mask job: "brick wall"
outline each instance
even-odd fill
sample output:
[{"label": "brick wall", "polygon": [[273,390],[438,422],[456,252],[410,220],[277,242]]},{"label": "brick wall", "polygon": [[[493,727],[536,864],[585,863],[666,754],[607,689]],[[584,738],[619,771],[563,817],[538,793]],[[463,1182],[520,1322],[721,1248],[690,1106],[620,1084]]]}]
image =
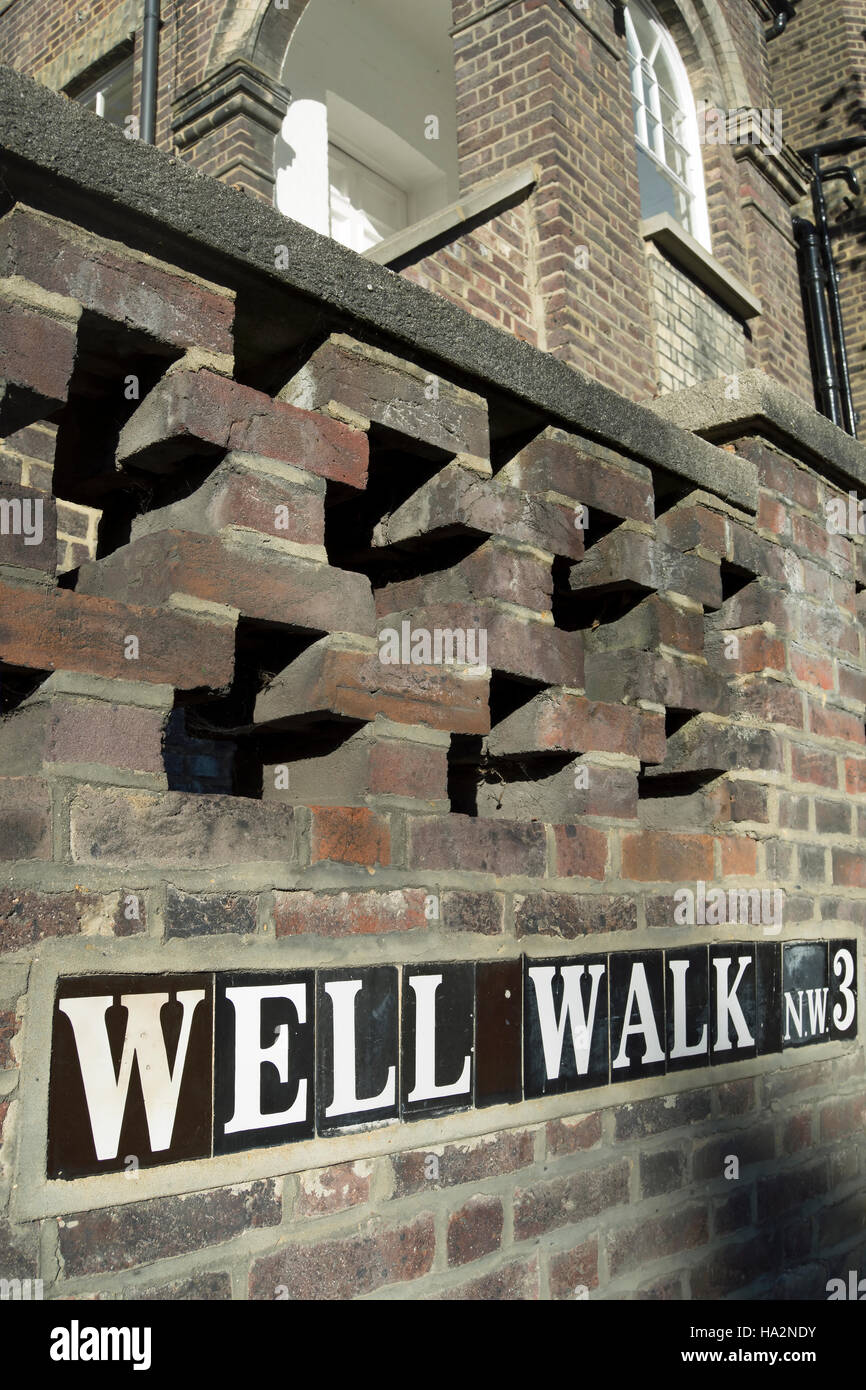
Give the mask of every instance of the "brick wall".
[{"label": "brick wall", "polygon": [[[584,12],[557,0],[518,0],[489,14],[481,0],[452,0],[460,178],[463,193],[529,162],[539,174],[531,196],[402,257],[399,272],[635,399],[648,399],[667,381],[674,302],[662,301],[659,266],[648,266],[639,230],[640,204],[626,48],[607,0]],[[282,62],[307,0],[276,10],[266,4],[196,0],[180,5],[166,0],[161,31],[157,143],[205,172],[268,202],[273,198],[273,142],[290,96],[281,83]],[[784,157],[709,143],[703,151],[714,257],[762,300],[762,314],[750,322],[746,364],[768,372],[807,400],[812,391],[789,212],[799,186]],[[141,71],[139,5],[101,0],[57,14],[48,0],[17,1],[0,16],[0,44],[10,63],[55,88],[73,92],[119,44],[135,41],[136,85]],[[700,13],[669,0],[660,7],[682,53],[696,99],[728,109],[770,104],[769,70],[763,23],[752,0],[712,0]],[[682,370],[671,375],[670,384],[707,379],[724,370],[725,351],[708,354],[695,344],[690,327],[676,342]],[[708,304],[704,285],[679,266],[683,292],[715,319],[721,343],[743,335],[742,322]]]},{"label": "brick wall", "polygon": [[653,301],[656,324],[656,351],[659,393],[678,390],[702,381],[735,375],[746,368],[747,360],[743,328],[709,295],[653,248],[647,257],[653,290]]},{"label": "brick wall", "polygon": [[[312,234],[298,239],[291,267],[274,269],[283,222],[237,193],[192,178],[157,152],[137,147],[127,192],[117,194],[113,156],[123,136],[100,130],[92,163],[75,167],[85,117],[3,72],[11,205],[2,218],[3,430],[16,435],[3,495],[99,511],[97,555],[57,581],[53,504],[39,546],[7,534],[0,553],[0,1060],[4,1277],[42,1277],[49,1297],[298,1298],[824,1298],[827,1279],[863,1267],[863,1037],[391,1127],[139,1171],[50,1183],[45,1176],[49,1025],[58,978],[392,963],[584,958],[589,953],[731,940],[729,926],[677,926],[673,894],[702,882],[784,893],[783,943],[861,938],[864,878],[866,655],[862,625],[862,539],[829,532],[825,506],[866,475],[860,448],[831,430],[814,443],[812,416],[789,408],[780,425],[734,402],[709,444]],[[464,628],[485,631],[488,664],[386,665],[379,657],[382,628]],[[55,431],[55,467],[39,494],[13,486],[25,447],[34,457]],[[52,117],[52,148],[40,150],[27,133]],[[755,923],[735,928],[738,939],[763,939]]]},{"label": "brick wall", "polygon": [[[829,6],[817,0],[804,0],[797,6],[797,22],[783,39],[770,48],[775,99],[783,109],[786,125],[786,139],[799,148],[862,134],[866,125],[866,45],[864,41],[866,6],[862,0],[842,0]],[[866,408],[866,295],[864,288],[863,240],[865,227],[863,196],[853,197],[843,182],[826,184],[834,249],[839,275],[855,409],[862,416]],[[847,162],[856,170],[862,183],[866,174],[866,157],[863,150],[840,159],[824,159],[824,168]],[[810,198],[797,209],[802,216],[813,220]]]}]

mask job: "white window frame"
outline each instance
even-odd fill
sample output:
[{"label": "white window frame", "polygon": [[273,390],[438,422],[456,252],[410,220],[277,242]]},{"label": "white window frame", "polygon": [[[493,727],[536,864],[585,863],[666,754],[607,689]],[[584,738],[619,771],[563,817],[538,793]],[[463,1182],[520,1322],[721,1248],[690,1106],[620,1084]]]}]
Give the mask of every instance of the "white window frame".
[{"label": "white window frame", "polygon": [[125,76],[127,71],[134,82],[134,56],[130,54],[104,73],[101,77],[75,96],[74,101],[84,105],[93,99],[95,114],[104,118],[106,93],[121,75]]},{"label": "white window frame", "polygon": [[[709,220],[696,108],[685,65],[672,36],[648,0],[631,0],[624,11],[634,113],[635,142],[644,156],[656,165],[662,177],[685,197],[689,211],[687,222],[675,217],[690,235],[709,251],[711,247]],[[630,7],[639,8],[653,31],[653,46],[648,54],[644,53],[630,13]],[[675,79],[676,91],[668,92],[660,83],[654,65],[658,53],[663,54]],[[676,145],[685,163],[686,175],[684,179],[667,161],[664,146],[665,133]],[[676,128],[664,123],[661,100],[663,95],[675,110]],[[651,138],[647,118],[648,113],[655,127],[655,139]],[[644,78],[649,86],[649,107],[644,99]]]}]

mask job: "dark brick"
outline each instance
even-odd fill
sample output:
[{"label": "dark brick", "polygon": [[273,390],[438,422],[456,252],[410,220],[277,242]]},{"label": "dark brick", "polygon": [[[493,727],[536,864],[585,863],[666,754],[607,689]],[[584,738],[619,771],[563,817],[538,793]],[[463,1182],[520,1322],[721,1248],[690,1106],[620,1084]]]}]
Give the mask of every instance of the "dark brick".
[{"label": "dark brick", "polygon": [[462,1265],[491,1253],[500,1248],[504,1221],[502,1202],[496,1197],[476,1196],[449,1216],[447,1235],[447,1255],[449,1265]]},{"label": "dark brick", "polygon": [[221,1243],[248,1230],[277,1226],[281,1219],[281,1200],[271,1179],[238,1186],[187,1195],[155,1198],[149,1201],[79,1213],[58,1220],[59,1252],[67,1278],[117,1271]]},{"label": "dark brick", "polygon": [[103,910],[100,896],[82,891],[46,894],[25,890],[3,889],[0,893],[0,950],[14,951],[48,938],[80,934],[85,919]]},{"label": "dark brick", "polygon": [[562,1226],[594,1216],[628,1201],[630,1162],[624,1159],[611,1164],[588,1169],[571,1176],[538,1183],[526,1189],[516,1189],[514,1202],[514,1239],[520,1240],[538,1236]]},{"label": "dark brick", "polygon": [[486,821],[461,815],[452,815],[448,817],[412,818],[409,825],[409,866],[424,870],[442,869],[487,872],[503,877],[513,875],[543,876],[545,870],[546,844],[544,829],[539,825],[499,821]]},{"label": "dark brick", "polygon": [[684,1152],[678,1150],[665,1150],[651,1153],[640,1153],[639,1164],[641,1192],[644,1197],[651,1197],[675,1190],[683,1186],[686,1181],[686,1164]]},{"label": "dark brick", "polygon": [[641,1138],[697,1123],[708,1118],[710,1114],[710,1091],[706,1089],[679,1093],[674,1096],[653,1098],[620,1106],[615,1111],[615,1137],[619,1141]]},{"label": "dark brick", "polygon": [[549,1159],[577,1153],[590,1148],[600,1142],[602,1133],[601,1124],[601,1112],[597,1111],[588,1115],[573,1119],[553,1120],[548,1122],[546,1128],[547,1154]]},{"label": "dark brick", "polygon": [[422,1214],[410,1223],[399,1226],[386,1226],[379,1222],[371,1222],[355,1234],[310,1245],[290,1243],[277,1253],[254,1260],[250,1276],[250,1298],[271,1299],[288,1296],[289,1301],[347,1300],[379,1288],[416,1279],[430,1271],[435,1253],[434,1221],[430,1214]]},{"label": "dark brick", "polygon": [[549,1256],[549,1295],[552,1300],[573,1299],[579,1295],[585,1297],[584,1290],[590,1291],[598,1287],[598,1241],[596,1236],[564,1253]]},{"label": "dark brick", "polygon": [[70,809],[72,857],[78,864],[155,863],[165,866],[212,865],[267,861],[291,862],[294,839],[293,808],[228,796],[206,796],[174,791],[160,794],[88,787],[77,793]]},{"label": "dark brick", "polygon": [[[447,1145],[441,1150],[416,1151],[395,1155],[392,1160],[395,1179],[394,1196],[398,1198],[423,1191],[456,1186],[514,1172],[531,1165],[534,1160],[534,1137],[531,1131],[507,1131],[458,1144]],[[428,1179],[425,1170],[431,1157],[437,1160],[436,1175]]]},{"label": "dark brick", "polygon": [[608,1249],[609,1265],[612,1277],[669,1255],[697,1248],[709,1239],[708,1209],[705,1204],[693,1204],[679,1208],[661,1217],[645,1220],[610,1232],[608,1236]]},{"label": "dark brick", "polygon": [[756,1163],[767,1161],[775,1156],[775,1138],[774,1127],[770,1122],[711,1139],[696,1148],[694,1156],[694,1174],[697,1179],[717,1180],[725,1177],[725,1166],[730,1155],[737,1158],[740,1170]]},{"label": "dark brick", "polygon": [[220,1301],[232,1299],[232,1287],[230,1274],[225,1272],[195,1274],[187,1278],[182,1278],[160,1285],[144,1287],[129,1287],[125,1289],[123,1297],[127,1301]]},{"label": "dark brick", "polygon": [[535,1258],[527,1261],[508,1264],[497,1270],[435,1296],[437,1301],[534,1301],[540,1297],[538,1263]]},{"label": "dark brick", "polygon": [[185,893],[169,886],[166,909],[166,937],[189,937],[229,933],[241,935],[254,933],[256,925],[256,900],[254,896],[231,893],[216,895]]},{"label": "dark brick", "polygon": [[563,894],[540,892],[522,896],[515,895],[515,930],[518,938],[541,935],[571,940],[588,934],[631,931],[637,928],[637,904],[634,898],[604,894]]},{"label": "dark brick", "polygon": [[504,895],[499,894],[465,891],[454,891],[442,894],[441,905],[443,927],[450,931],[468,932],[486,935],[497,935],[503,932],[504,910]]},{"label": "dark brick", "polygon": [[46,783],[30,778],[0,778],[0,857],[4,860],[50,859],[52,855],[52,837],[51,828],[52,812],[51,793]]}]

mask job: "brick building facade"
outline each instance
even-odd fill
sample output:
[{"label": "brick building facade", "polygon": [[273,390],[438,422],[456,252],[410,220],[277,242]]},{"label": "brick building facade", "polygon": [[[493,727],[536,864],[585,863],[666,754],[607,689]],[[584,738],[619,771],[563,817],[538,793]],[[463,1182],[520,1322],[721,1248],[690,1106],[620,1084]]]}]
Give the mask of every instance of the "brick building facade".
[{"label": "brick building facade", "polygon": [[[712,109],[774,108],[767,29],[779,7],[756,0],[658,8],[631,40],[616,4],[453,4],[454,165],[387,140],[381,111],[341,146],[352,97],[316,88],[314,30],[293,158],[324,148],[336,171],[327,215],[358,234],[370,209],[351,188],[423,216],[358,250],[282,214],[292,38],[317,5],[163,4],[156,150],[121,133],[140,84],[139,6],[96,3],[63,15],[16,0],[0,8],[0,354],[0,698],[0,1198],[0,1278],[42,1279],[48,1296],[79,1298],[814,1299],[864,1263],[866,1068],[859,1016],[866,867],[866,650],[861,619],[866,566],[855,501],[866,492],[866,454],[814,409],[790,217],[807,192],[807,169],[787,141],[701,145],[701,181],[637,163],[628,46],[664,31],[665,60]],[[310,1105],[296,1134],[229,1142],[222,1029],[229,991],[280,979],[315,998],[315,1041],[295,1033]],[[141,1071],[113,1139],[96,1140],[97,1095],[69,1000],[112,998],[104,1055],[123,1073],[123,1010],[146,989],[166,991],[162,1057],[181,1055],[181,992],[199,990],[215,1026],[188,1054],[198,1089],[175,1094],[176,1127],[158,1144]],[[384,970],[397,982],[400,1088],[380,1124],[329,1124],[329,984]],[[601,1053],[581,1070],[579,1028],[538,1078],[544,980],[561,1021],[567,971],[608,972]],[[435,1108],[418,1109],[422,979],[438,978],[465,1074]],[[484,634],[483,660],[384,659],[384,634]],[[406,169],[405,204],[362,157],[361,134]],[[698,980],[683,1049],[675,981]],[[738,904],[732,918],[704,911],[712,894]],[[748,912],[776,896],[785,910],[766,918]],[[673,191],[678,217],[646,204]]]}]

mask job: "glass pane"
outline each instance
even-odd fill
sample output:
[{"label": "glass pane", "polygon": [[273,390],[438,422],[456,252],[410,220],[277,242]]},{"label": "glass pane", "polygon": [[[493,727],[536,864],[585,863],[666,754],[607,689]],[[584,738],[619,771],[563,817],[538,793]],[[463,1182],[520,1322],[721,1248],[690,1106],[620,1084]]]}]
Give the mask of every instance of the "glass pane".
[{"label": "glass pane", "polygon": [[125,67],[112,77],[103,85],[104,103],[104,117],[112,123],[123,127],[128,116],[133,113],[133,68],[131,60]]},{"label": "glass pane", "polygon": [[331,236],[358,251],[365,250],[408,225],[408,198],[406,192],[331,143],[329,149],[329,166],[331,221]]}]

